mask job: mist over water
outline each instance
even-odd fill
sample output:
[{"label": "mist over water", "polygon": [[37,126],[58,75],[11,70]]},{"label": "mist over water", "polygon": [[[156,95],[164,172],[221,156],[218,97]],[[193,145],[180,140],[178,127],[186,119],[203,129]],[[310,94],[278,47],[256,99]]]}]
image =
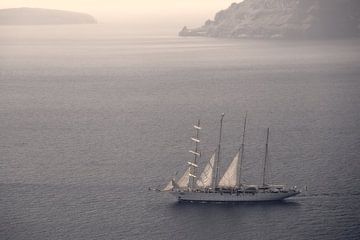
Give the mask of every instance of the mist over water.
[{"label": "mist over water", "polygon": [[[360,103],[360,45],[358,39],[305,42],[233,40],[201,38],[178,38],[173,30],[139,31],[102,24],[90,26],[56,26],[0,27],[0,239],[236,239],[240,236],[245,239],[358,239],[360,235],[360,173],[359,155],[360,151],[359,107]],[[222,172],[233,157],[239,147],[244,115],[248,110],[248,124],[246,140],[244,180],[249,183],[259,183],[265,148],[266,127],[270,127],[271,182],[308,187],[308,193],[283,203],[226,205],[222,204],[179,204],[170,196],[147,191],[148,187],[164,186],[177,171],[181,174],[191,155],[187,152],[191,146],[192,126],[199,118],[203,127],[201,147],[202,155],[200,165],[203,166],[217,145],[219,115],[225,112],[222,160]]]}]

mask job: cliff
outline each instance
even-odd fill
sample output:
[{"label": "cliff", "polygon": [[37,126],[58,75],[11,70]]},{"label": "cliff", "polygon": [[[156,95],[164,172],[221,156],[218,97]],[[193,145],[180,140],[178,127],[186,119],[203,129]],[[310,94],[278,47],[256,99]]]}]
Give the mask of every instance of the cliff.
[{"label": "cliff", "polygon": [[354,37],[360,35],[360,0],[246,0],[239,3],[233,3],[228,9],[218,12],[213,20],[208,20],[201,28],[191,29],[184,28],[179,34],[181,36],[202,36],[232,38],[322,38],[345,37]]},{"label": "cliff", "polygon": [[67,11],[47,9],[33,8],[12,8],[8,9],[0,9],[0,25],[40,25],[63,24],[92,24],[96,23],[95,18],[87,14]]}]

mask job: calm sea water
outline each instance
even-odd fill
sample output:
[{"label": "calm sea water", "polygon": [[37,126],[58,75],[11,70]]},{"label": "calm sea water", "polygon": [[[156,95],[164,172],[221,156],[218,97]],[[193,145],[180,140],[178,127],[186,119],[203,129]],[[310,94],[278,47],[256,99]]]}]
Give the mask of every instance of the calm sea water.
[{"label": "calm sea water", "polygon": [[[360,239],[360,44],[359,39],[305,42],[230,40],[198,38],[178,38],[175,34],[125,34],[122,29],[99,26],[0,27],[0,239],[266,239]],[[187,152],[191,146],[192,126],[200,117],[203,128],[201,137],[202,165],[216,147],[220,114],[225,112],[222,162],[222,172],[239,147],[243,118],[247,110],[248,114],[244,180],[250,183],[259,183],[267,126],[271,131],[270,142],[271,182],[308,187],[308,192],[283,203],[259,204],[178,204],[171,196],[148,191],[147,187],[163,187],[176,172],[180,175],[191,155]]]}]

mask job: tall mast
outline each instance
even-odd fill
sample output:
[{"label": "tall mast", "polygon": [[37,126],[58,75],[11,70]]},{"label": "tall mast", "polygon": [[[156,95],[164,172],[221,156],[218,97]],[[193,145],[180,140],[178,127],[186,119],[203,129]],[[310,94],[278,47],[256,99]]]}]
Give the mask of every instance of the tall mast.
[{"label": "tall mast", "polygon": [[196,183],[196,174],[197,174],[196,170],[198,166],[197,164],[197,160],[200,155],[200,153],[198,153],[198,146],[200,142],[199,135],[201,129],[200,124],[200,118],[197,123],[197,125],[194,125],[196,132],[195,138],[191,138],[191,140],[195,142],[195,149],[194,151],[190,151],[190,153],[193,153],[194,157],[193,163],[189,162],[190,168],[191,166],[190,177],[192,177],[191,186],[191,188],[194,188]]},{"label": "tall mast", "polygon": [[263,174],[262,185],[265,186],[266,184],[266,171],[268,156],[268,149],[269,133],[269,127],[267,130],[266,146],[265,152],[265,156],[263,170]]},{"label": "tall mast", "polygon": [[219,135],[218,150],[217,156],[216,167],[215,180],[213,184],[214,184],[213,190],[214,188],[214,191],[218,183],[219,173],[219,168],[221,148],[222,131],[223,119],[225,115],[226,114],[222,113],[220,123],[220,131]]},{"label": "tall mast", "polygon": [[238,169],[238,186],[240,187],[242,183],[241,182],[242,164],[243,166],[244,154],[245,138],[246,129],[247,117],[247,113],[246,111],[245,117],[243,131],[242,139],[241,150],[241,155],[239,164]]}]

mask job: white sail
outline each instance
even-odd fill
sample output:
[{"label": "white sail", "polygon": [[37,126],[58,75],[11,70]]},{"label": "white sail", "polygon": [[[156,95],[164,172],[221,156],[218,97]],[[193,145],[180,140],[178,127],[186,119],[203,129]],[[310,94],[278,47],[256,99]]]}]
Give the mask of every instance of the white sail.
[{"label": "white sail", "polygon": [[237,153],[230,165],[221,179],[218,185],[220,187],[226,188],[229,187],[236,187],[237,185],[237,180],[239,157],[239,153]]},{"label": "white sail", "polygon": [[184,188],[188,187],[189,181],[190,167],[188,167],[186,171],[182,177],[177,181],[177,184],[179,188]]},{"label": "white sail", "polygon": [[196,184],[200,187],[204,188],[209,187],[212,185],[213,171],[214,164],[215,158],[215,153],[214,153],[205,167],[204,171],[201,173],[200,177],[197,181]]},{"label": "white sail", "polygon": [[173,184],[173,180],[171,180],[162,191],[170,191],[174,188]]}]

